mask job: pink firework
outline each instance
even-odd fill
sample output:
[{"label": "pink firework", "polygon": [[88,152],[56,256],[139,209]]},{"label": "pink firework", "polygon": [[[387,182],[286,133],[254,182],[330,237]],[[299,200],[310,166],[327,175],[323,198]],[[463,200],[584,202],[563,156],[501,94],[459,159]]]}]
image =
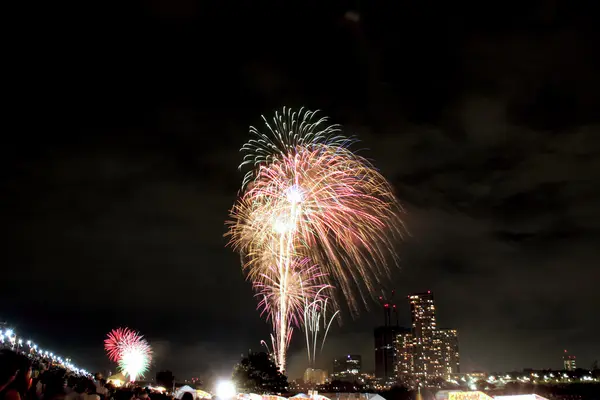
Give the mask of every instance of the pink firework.
[{"label": "pink firework", "polygon": [[104,341],[104,347],[110,360],[114,362],[118,362],[121,358],[124,347],[138,340],[139,336],[138,333],[128,328],[123,328],[119,327],[121,328],[114,329],[109,333]]}]

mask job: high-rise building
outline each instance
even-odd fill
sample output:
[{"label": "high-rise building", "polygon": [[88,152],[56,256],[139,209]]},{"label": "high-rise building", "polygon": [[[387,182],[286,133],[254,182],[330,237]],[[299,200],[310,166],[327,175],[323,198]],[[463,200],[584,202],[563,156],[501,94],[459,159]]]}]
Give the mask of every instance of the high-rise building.
[{"label": "high-rise building", "polygon": [[447,377],[460,371],[458,335],[456,330],[450,329],[438,329],[437,326],[434,300],[432,292],[411,294],[408,297],[411,308],[412,325],[411,329],[405,330],[397,327],[395,346],[396,351],[395,356],[396,360],[395,371],[398,380],[405,383],[421,379],[426,379],[436,377]]},{"label": "high-rise building", "polygon": [[576,368],[576,357],[573,355],[568,354],[567,350],[564,350],[563,361],[563,368],[568,371],[574,371]]},{"label": "high-rise building", "polygon": [[348,372],[352,374],[359,374],[361,373],[362,365],[362,357],[359,355],[347,355],[346,360],[346,366],[347,372]]},{"label": "high-rise building", "polygon": [[413,345],[413,363],[415,375],[424,377],[441,375],[440,361],[441,357],[441,341],[436,335],[436,315],[433,295],[429,290],[428,292],[409,295],[409,300],[411,308]]},{"label": "high-rise building", "polygon": [[410,329],[405,328],[400,330],[396,337],[396,374],[399,380],[402,381],[407,377],[413,373],[413,337]]},{"label": "high-rise building", "polygon": [[436,335],[439,342],[441,356],[440,360],[441,372],[442,376],[447,377],[460,372],[460,368],[459,347],[457,330],[451,329],[438,329]]},{"label": "high-rise building", "polygon": [[333,367],[332,380],[350,381],[351,382],[356,381],[361,372],[362,366],[362,357],[359,355],[348,355],[340,358],[334,359],[333,363]]},{"label": "high-rise building", "polygon": [[396,378],[396,339],[399,329],[397,326],[382,326],[375,329],[374,333],[375,339],[375,378],[387,380]]},{"label": "high-rise building", "polygon": [[360,374],[361,370],[362,361],[362,357],[359,355],[348,355],[343,357],[334,359],[333,364],[333,373],[336,374],[345,373],[356,374]]}]

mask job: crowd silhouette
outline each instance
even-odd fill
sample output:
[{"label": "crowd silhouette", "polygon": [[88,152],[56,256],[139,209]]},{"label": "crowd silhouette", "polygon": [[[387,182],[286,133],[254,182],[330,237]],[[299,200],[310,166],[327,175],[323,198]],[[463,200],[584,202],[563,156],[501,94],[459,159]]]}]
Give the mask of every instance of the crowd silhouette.
[{"label": "crowd silhouette", "polygon": [[128,384],[122,387],[116,387],[107,381],[99,373],[92,377],[71,372],[59,365],[37,358],[24,355],[8,349],[1,349],[0,354],[0,400],[168,400],[173,398],[161,393],[154,393],[150,389]]}]

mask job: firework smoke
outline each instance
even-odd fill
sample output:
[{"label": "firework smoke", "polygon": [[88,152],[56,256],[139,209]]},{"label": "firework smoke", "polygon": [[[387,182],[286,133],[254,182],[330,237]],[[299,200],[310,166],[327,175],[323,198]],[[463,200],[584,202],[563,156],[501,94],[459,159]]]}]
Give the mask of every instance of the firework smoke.
[{"label": "firework smoke", "polygon": [[316,293],[324,299],[329,297],[330,280],[334,280],[353,312],[358,310],[359,299],[364,301],[368,292],[389,273],[389,262],[396,262],[394,243],[401,233],[400,207],[387,181],[367,160],[351,152],[348,147],[354,140],[341,135],[339,126],[327,124],[326,118],[317,119],[314,112],[301,110],[297,113],[284,108],[283,113],[277,113],[271,123],[263,117],[268,131],[266,135],[251,127],[251,133],[254,137],[241,148],[246,153],[240,168],[249,165],[253,168],[245,175],[241,195],[231,212],[230,230],[231,244],[242,255],[243,267],[259,292],[271,293],[263,298],[263,307],[273,322],[273,349],[279,369],[285,371],[286,352],[292,332],[291,324],[300,325],[304,322],[305,306],[314,302]]}]

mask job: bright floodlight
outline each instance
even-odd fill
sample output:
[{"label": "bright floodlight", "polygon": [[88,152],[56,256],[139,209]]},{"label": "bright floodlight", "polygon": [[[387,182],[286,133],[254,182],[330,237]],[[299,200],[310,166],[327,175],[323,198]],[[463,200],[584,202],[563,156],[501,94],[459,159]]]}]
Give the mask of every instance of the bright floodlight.
[{"label": "bright floodlight", "polygon": [[223,398],[224,399],[228,398],[232,398],[236,395],[236,391],[235,386],[232,381],[220,381],[217,385],[216,389],[216,393],[219,398]]},{"label": "bright floodlight", "polygon": [[11,338],[13,334],[13,331],[11,329],[7,329],[5,333],[8,338]]}]

